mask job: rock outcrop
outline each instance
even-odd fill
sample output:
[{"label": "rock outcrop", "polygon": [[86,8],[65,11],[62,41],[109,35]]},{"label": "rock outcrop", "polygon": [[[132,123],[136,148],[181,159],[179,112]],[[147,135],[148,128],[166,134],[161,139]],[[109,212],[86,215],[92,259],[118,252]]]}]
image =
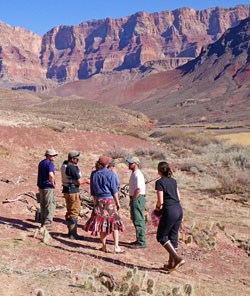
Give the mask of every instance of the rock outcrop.
[{"label": "rock outcrop", "polygon": [[[175,70],[182,72],[177,72],[176,77],[181,74],[181,76],[170,89],[164,85],[150,93],[150,100],[138,102],[130,102],[129,108],[141,111],[153,118],[157,118],[161,124],[173,124],[177,122],[180,124],[202,123],[200,124],[213,123],[223,123],[229,126],[240,125],[249,126],[250,99],[250,36],[250,17],[241,21],[238,26],[227,30],[216,42],[203,48],[201,53],[197,58]],[[141,79],[140,84],[144,83]]]},{"label": "rock outcrop", "polygon": [[189,77],[193,82],[200,80],[215,81],[226,77],[231,80],[235,86],[240,87],[246,82],[250,80],[249,72],[250,70],[250,17],[241,21],[239,25],[226,31],[218,41],[203,48],[199,57],[192,61],[181,67],[185,75],[189,73]]},{"label": "rock outcrop", "polygon": [[42,37],[35,34],[20,27],[11,27],[1,22],[0,23],[0,75],[1,79],[5,79],[14,80],[18,82],[36,81],[40,79],[45,76],[46,72],[46,68],[41,67],[40,58],[41,45]]},{"label": "rock outcrop", "polygon": [[51,80],[61,84],[72,81],[86,79],[98,73],[118,71],[129,69],[138,69],[142,71],[150,65],[165,65],[167,70],[198,56],[202,47],[217,40],[228,28],[236,26],[240,20],[249,17],[249,5],[241,5],[231,8],[212,8],[201,11],[197,11],[191,8],[183,8],[172,11],[166,11],[155,13],[139,12],[133,15],[119,19],[107,19],[84,22],[77,26],[59,26],[52,29],[42,37],[20,28],[12,28],[1,23],[0,48],[0,74],[3,79],[25,80],[38,81]]}]

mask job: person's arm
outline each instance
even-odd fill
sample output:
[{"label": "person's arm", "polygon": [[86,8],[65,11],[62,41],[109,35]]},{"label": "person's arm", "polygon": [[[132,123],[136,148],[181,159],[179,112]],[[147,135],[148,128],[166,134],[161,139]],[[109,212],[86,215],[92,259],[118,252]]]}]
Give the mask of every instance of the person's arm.
[{"label": "person's arm", "polygon": [[134,192],[133,196],[132,197],[133,200],[137,199],[140,194],[140,190],[141,192],[140,188],[137,188]]},{"label": "person's arm", "polygon": [[53,171],[49,172],[49,181],[52,186],[55,186],[55,176],[53,172],[51,172]]},{"label": "person's arm", "polygon": [[137,188],[135,190],[133,196],[132,194],[132,198],[133,200],[137,199],[141,192],[140,185],[145,182],[143,177],[141,175],[137,175],[136,178],[136,184]]},{"label": "person's arm", "polygon": [[118,192],[114,193],[116,194],[113,194],[114,200],[118,211],[120,208],[120,204],[118,194]]},{"label": "person's arm", "polygon": [[86,178],[81,178],[81,174],[80,174],[78,169],[75,166],[71,165],[69,166],[67,166],[66,170],[66,174],[76,180],[78,186],[85,184],[90,184],[90,179]]},{"label": "person's arm", "polygon": [[77,180],[77,182],[79,186],[82,185],[86,184],[90,184],[90,179],[88,178],[83,179],[85,178],[83,178],[81,178]]},{"label": "person's arm", "polygon": [[157,190],[157,201],[155,209],[158,211],[160,211],[162,207],[163,203],[163,191]]},{"label": "person's arm", "polygon": [[177,194],[180,201],[180,193],[178,187],[177,188]]},{"label": "person's arm", "polygon": [[97,200],[96,196],[93,196],[92,194],[93,202],[94,206],[98,205],[97,204]]}]

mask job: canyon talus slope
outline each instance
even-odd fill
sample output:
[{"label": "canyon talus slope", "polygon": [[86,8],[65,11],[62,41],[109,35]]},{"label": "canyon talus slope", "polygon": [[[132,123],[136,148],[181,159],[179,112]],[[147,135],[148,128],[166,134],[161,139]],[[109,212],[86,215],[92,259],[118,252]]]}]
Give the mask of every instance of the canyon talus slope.
[{"label": "canyon talus slope", "polygon": [[8,86],[9,81],[43,86],[53,81],[62,83],[87,78],[99,73],[118,71],[126,69],[139,68],[143,65],[148,67],[152,61],[156,62],[166,69],[172,69],[199,55],[202,46],[215,41],[223,34],[225,30],[238,24],[240,20],[249,16],[249,5],[242,5],[231,8],[211,8],[201,11],[197,11],[191,8],[183,8],[172,11],[166,11],[154,13],[139,12],[133,15],[119,19],[108,19],[84,22],[77,26],[59,26],[52,29],[41,37],[23,29],[16,27],[12,28],[5,24],[1,23],[0,48],[0,70],[1,82]]},{"label": "canyon talus slope", "polygon": [[141,111],[153,119],[157,119],[159,124],[212,124],[233,126],[244,125],[249,125],[249,92],[250,86],[249,63],[250,34],[249,23],[249,17],[237,26],[226,31],[219,40],[203,48],[201,54],[195,59],[179,68],[169,71],[161,71],[157,73],[147,72],[143,73],[123,71],[119,73],[113,73],[109,75],[99,74],[87,80],[77,81],[63,85],[54,91],[57,95],[64,96],[74,95],[82,96],[86,98]]},{"label": "canyon talus slope", "polygon": [[149,100],[137,103],[131,102],[128,107],[144,112],[152,118],[158,118],[161,124],[172,124],[177,122],[181,124],[223,122],[232,126],[240,122],[244,125],[249,123],[250,97],[249,89],[250,89],[250,17],[240,22],[238,26],[227,30],[221,38],[213,44],[204,47],[199,57],[176,70],[172,74],[172,81],[176,76],[176,83],[171,87],[162,87],[152,91]]}]

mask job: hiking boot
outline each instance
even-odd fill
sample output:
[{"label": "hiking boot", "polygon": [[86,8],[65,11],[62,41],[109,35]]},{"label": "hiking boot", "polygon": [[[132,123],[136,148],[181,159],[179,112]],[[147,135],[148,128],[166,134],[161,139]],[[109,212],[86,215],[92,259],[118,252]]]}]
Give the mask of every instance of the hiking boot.
[{"label": "hiking boot", "polygon": [[138,243],[137,240],[133,242],[128,243],[131,245],[136,245]]},{"label": "hiking boot", "polygon": [[130,246],[132,247],[129,248],[135,249],[146,248],[146,245],[142,245],[138,243],[136,243]]},{"label": "hiking boot", "polygon": [[68,235],[69,239],[74,240],[83,240],[84,238],[83,236],[79,236],[77,233],[77,223],[71,223],[71,221],[68,225],[69,232]]}]

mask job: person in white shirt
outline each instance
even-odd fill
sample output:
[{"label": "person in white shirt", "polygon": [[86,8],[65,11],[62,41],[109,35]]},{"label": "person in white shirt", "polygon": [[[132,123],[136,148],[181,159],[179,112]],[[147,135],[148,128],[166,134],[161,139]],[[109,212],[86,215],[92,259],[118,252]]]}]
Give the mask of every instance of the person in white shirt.
[{"label": "person in white shirt", "polygon": [[146,248],[146,238],[145,219],[144,214],[146,202],[146,194],[145,196],[146,191],[145,180],[143,174],[140,169],[140,161],[137,157],[133,157],[130,159],[125,160],[128,164],[129,168],[132,172],[129,181],[129,188],[130,204],[131,218],[133,222],[135,228],[136,234],[136,241],[131,243],[131,247],[135,249],[140,248]]}]

